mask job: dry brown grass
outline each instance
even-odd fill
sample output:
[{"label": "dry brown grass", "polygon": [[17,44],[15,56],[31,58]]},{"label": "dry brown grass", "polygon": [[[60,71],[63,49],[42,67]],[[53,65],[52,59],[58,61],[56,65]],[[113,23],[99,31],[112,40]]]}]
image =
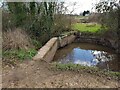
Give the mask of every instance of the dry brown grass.
[{"label": "dry brown grass", "polygon": [[30,38],[29,37],[24,30],[20,29],[21,28],[17,28],[13,30],[8,30],[7,32],[3,32],[3,50],[19,49],[26,49],[26,50],[33,47],[33,46],[30,42]]}]

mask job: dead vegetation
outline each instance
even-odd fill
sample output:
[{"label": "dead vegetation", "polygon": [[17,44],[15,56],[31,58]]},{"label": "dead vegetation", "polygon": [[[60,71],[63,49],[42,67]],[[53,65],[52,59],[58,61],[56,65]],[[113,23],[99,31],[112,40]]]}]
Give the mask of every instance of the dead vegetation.
[{"label": "dead vegetation", "polygon": [[30,43],[30,38],[29,37],[26,33],[26,32],[19,28],[17,28],[13,30],[9,30],[5,32],[3,32],[3,50],[19,49],[25,49],[26,50],[34,46]]}]

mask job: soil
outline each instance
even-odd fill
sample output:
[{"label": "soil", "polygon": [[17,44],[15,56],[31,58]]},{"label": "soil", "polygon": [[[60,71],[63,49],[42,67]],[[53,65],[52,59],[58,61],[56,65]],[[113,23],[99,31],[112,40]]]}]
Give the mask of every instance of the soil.
[{"label": "soil", "polygon": [[58,71],[50,69],[50,64],[47,63],[43,61],[39,61],[27,60],[29,61],[19,62],[16,67],[11,67],[7,66],[3,67],[2,80],[2,87],[5,88],[118,88],[118,80],[113,79],[108,77],[102,77],[102,75],[94,75],[90,73],[86,72],[82,72],[66,71]]}]

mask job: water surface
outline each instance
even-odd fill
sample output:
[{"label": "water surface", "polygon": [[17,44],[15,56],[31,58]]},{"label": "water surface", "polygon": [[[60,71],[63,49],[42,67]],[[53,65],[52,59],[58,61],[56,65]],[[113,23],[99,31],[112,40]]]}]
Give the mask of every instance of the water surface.
[{"label": "water surface", "polygon": [[64,47],[64,48],[59,49],[56,53],[55,58],[54,56],[54,61],[65,64],[68,63],[80,64],[86,66],[95,66],[100,68],[101,69],[105,69],[115,71],[119,71],[118,68],[118,63],[117,56],[114,51],[106,47],[101,46],[99,45],[84,43],[73,43],[69,45]]}]

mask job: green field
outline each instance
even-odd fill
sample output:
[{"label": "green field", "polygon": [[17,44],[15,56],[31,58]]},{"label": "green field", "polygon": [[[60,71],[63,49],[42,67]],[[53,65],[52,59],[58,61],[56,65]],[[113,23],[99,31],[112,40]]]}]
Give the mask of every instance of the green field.
[{"label": "green field", "polygon": [[77,30],[83,32],[88,32],[95,33],[99,31],[101,26],[101,25],[93,23],[77,23],[72,25],[72,29]]}]

